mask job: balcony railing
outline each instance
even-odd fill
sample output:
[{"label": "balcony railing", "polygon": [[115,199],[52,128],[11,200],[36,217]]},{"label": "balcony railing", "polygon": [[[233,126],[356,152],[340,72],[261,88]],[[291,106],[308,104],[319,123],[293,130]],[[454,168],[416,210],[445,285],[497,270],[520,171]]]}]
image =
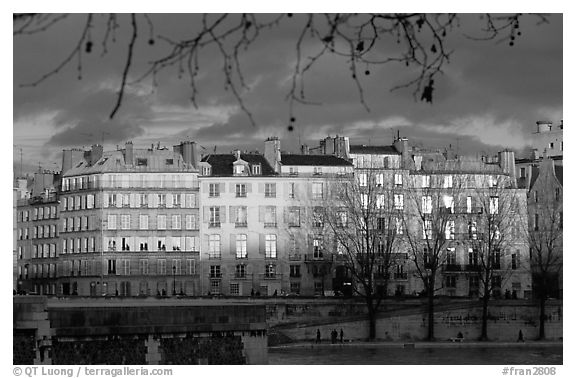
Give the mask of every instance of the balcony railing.
[{"label": "balcony railing", "polygon": [[316,253],[308,253],[304,255],[306,263],[307,262],[327,262],[332,261],[332,256],[330,253],[324,252],[320,252]]},{"label": "balcony railing", "polygon": [[277,223],[275,222],[265,222],[264,225],[265,228],[273,228],[277,227]]},{"label": "balcony railing", "polygon": [[235,227],[238,228],[246,228],[248,226],[247,223],[248,222],[235,222]]},{"label": "balcony railing", "polygon": [[301,261],[302,257],[302,255],[300,254],[289,254],[288,258],[290,262],[291,261]]},{"label": "balcony railing", "polygon": [[453,272],[457,272],[462,271],[462,266],[459,264],[447,264],[444,266],[444,270],[446,271]]},{"label": "balcony railing", "polygon": [[394,273],[394,279],[399,280],[407,280],[408,276],[409,275],[405,272],[400,272],[402,273]]}]

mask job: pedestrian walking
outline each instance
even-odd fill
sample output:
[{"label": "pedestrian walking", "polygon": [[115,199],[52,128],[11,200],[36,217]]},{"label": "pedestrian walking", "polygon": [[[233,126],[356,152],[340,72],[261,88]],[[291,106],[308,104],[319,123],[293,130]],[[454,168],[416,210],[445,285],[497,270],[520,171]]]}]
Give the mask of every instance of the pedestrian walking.
[{"label": "pedestrian walking", "polygon": [[317,329],[316,336],[316,343],[320,344],[321,342],[321,334],[319,329]]},{"label": "pedestrian walking", "polygon": [[340,343],[344,343],[343,342],[344,333],[342,327],[340,330]]},{"label": "pedestrian walking", "polygon": [[522,330],[519,330],[518,338],[518,342],[524,342],[524,340]]}]

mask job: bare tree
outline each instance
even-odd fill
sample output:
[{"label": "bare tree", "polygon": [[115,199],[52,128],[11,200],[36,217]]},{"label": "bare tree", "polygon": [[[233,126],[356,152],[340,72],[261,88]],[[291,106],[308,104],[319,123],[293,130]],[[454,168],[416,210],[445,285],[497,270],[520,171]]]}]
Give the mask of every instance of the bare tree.
[{"label": "bare tree", "polygon": [[455,235],[455,225],[454,204],[462,188],[463,182],[463,177],[451,174],[430,174],[430,172],[420,171],[411,174],[409,184],[406,188],[407,206],[403,213],[403,222],[405,226],[405,237],[408,247],[408,252],[416,274],[422,283],[427,300],[428,329],[427,340],[434,341],[434,315],[435,295],[439,287],[438,280],[442,265],[447,262],[447,249]]},{"label": "bare tree", "polygon": [[391,266],[396,260],[398,235],[402,225],[399,213],[403,205],[395,194],[390,178],[392,171],[386,171],[375,168],[357,170],[355,179],[343,180],[332,188],[331,195],[325,207],[325,220],[327,228],[333,236],[336,247],[336,260],[346,269],[353,281],[353,291],[364,300],[367,306],[369,325],[369,339],[376,339],[376,318],[382,300],[387,294]]},{"label": "bare tree", "polygon": [[[121,106],[126,87],[149,78],[156,85],[159,72],[175,67],[178,77],[187,78],[190,84],[192,102],[196,107],[199,94],[198,80],[201,69],[201,57],[207,50],[216,48],[221,59],[223,86],[230,92],[251,121],[255,123],[252,114],[244,102],[242,94],[249,89],[241,63],[243,54],[257,41],[266,37],[270,30],[289,24],[294,28],[294,47],[295,59],[288,96],[290,124],[295,123],[294,104],[319,104],[306,96],[305,80],[311,69],[322,56],[341,57],[350,70],[350,78],[356,86],[360,103],[369,111],[360,77],[370,75],[373,67],[386,64],[403,64],[414,74],[408,81],[396,84],[392,89],[411,88],[415,99],[432,102],[435,80],[442,72],[452,53],[447,40],[448,35],[470,21],[456,14],[290,14],[273,15],[251,14],[212,14],[190,15],[190,35],[183,36],[159,35],[155,33],[155,15],[137,14],[82,15],[25,13],[13,15],[13,36],[18,37],[47,32],[70,17],[85,17],[78,31],[70,31],[78,36],[68,53],[56,66],[25,85],[35,86],[61,72],[65,67],[77,63],[78,78],[82,77],[83,59],[99,48],[102,55],[107,55],[110,43],[117,43],[116,35],[126,28],[129,33],[116,102],[110,114],[112,119]],[[527,18],[535,18],[538,23],[548,22],[547,17],[542,15],[509,14],[502,15],[480,14],[478,18],[477,35],[464,35],[472,40],[507,40],[511,46],[521,35],[520,22]],[[137,48],[144,49],[141,39],[146,39],[150,49],[158,42],[167,47],[158,55],[152,57],[147,68],[141,72],[134,72],[133,59]],[[98,46],[92,35],[102,36]],[[313,46],[312,52],[305,54],[309,45]]]},{"label": "bare tree", "polygon": [[520,205],[525,190],[513,189],[512,177],[499,173],[491,175],[484,174],[476,186],[475,194],[473,200],[478,211],[476,217],[468,222],[469,243],[472,247],[472,263],[475,267],[477,276],[481,285],[482,313],[482,320],[480,340],[488,340],[488,317],[490,297],[500,297],[502,284],[511,275],[511,265],[504,263],[504,252],[521,242],[515,231],[519,225],[526,221],[526,209]]},{"label": "bare tree", "polygon": [[549,297],[557,295],[559,275],[562,269],[563,255],[563,217],[561,197],[561,190],[557,189],[558,193],[543,193],[543,200],[536,204],[533,215],[530,220],[530,228],[527,233],[530,250],[530,264],[533,277],[533,285],[539,304],[539,339],[545,339],[546,302]]}]

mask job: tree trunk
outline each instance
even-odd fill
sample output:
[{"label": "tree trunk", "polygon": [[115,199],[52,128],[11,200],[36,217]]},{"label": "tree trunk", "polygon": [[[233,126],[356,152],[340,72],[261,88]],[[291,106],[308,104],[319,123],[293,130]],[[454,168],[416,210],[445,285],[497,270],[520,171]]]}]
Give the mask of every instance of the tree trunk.
[{"label": "tree trunk", "polygon": [[370,295],[365,298],[368,311],[369,331],[368,339],[373,341],[376,337],[376,313],[373,302],[373,299],[371,295]]},{"label": "tree trunk", "polygon": [[434,291],[432,285],[429,285],[427,294],[428,296],[428,329],[428,333],[427,340],[430,341],[434,341]]},{"label": "tree trunk", "polygon": [[481,331],[480,340],[483,341],[487,341],[488,339],[487,333],[488,315],[488,311],[489,293],[487,293],[486,288],[485,289],[482,300],[482,318]]},{"label": "tree trunk", "polygon": [[545,294],[540,296],[540,306],[539,327],[539,340],[544,340],[545,338],[545,329],[546,309],[545,310],[546,302],[546,296]]}]

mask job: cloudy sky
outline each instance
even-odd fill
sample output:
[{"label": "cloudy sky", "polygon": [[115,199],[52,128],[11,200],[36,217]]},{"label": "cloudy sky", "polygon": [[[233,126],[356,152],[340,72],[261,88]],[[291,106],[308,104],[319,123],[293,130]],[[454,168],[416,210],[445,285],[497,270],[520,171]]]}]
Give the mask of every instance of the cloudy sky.
[{"label": "cloudy sky", "polygon": [[[563,117],[562,100],[562,15],[550,15],[548,23],[539,24],[536,18],[521,18],[520,34],[510,47],[508,34],[489,41],[474,41],[463,35],[481,35],[478,15],[463,16],[460,27],[449,32],[445,40],[447,48],[453,52],[441,75],[436,77],[433,104],[423,102],[409,89],[390,91],[395,86],[404,84],[414,78],[413,68],[394,63],[369,67],[370,74],[366,76],[364,66],[359,68],[359,77],[369,111],[361,104],[346,59],[327,54],[318,60],[305,78],[306,98],[318,105],[297,105],[294,109],[293,131],[289,131],[290,117],[287,97],[296,60],[296,41],[305,21],[304,15],[283,18],[279,25],[263,32],[247,50],[240,50],[241,65],[248,88],[241,90],[243,101],[254,117],[254,126],[228,90],[222,73],[223,61],[216,48],[202,50],[199,63],[197,108],[190,102],[191,88],[186,76],[179,77],[178,67],[170,67],[158,75],[156,82],[147,79],[128,86],[122,107],[113,120],[109,119],[120,83],[131,31],[129,15],[118,16],[118,28],[103,55],[103,45],[106,17],[96,15],[90,37],[93,46],[90,54],[81,54],[82,76],[79,81],[77,56],[60,72],[35,86],[22,86],[37,80],[67,57],[81,34],[87,15],[71,16],[42,33],[15,36],[13,40],[13,137],[15,170],[19,171],[20,147],[23,152],[24,171],[33,171],[40,165],[45,169],[58,169],[62,149],[103,142],[108,150],[129,140],[142,147],[158,142],[169,147],[185,139],[197,140],[208,151],[229,152],[234,148],[263,150],[263,139],[273,135],[280,136],[283,150],[296,151],[301,142],[314,146],[327,135],[346,135],[356,144],[391,144],[397,129],[414,143],[439,147],[457,145],[461,153],[494,152],[505,147],[521,150],[528,145],[537,120],[550,120],[558,124]],[[135,79],[145,72],[151,60],[162,57],[170,49],[166,38],[175,40],[194,37],[200,18],[196,15],[151,15],[154,31],[142,15],[137,16],[139,32],[129,79]],[[318,51],[322,45],[318,38],[306,37],[302,51],[304,59]],[[374,55],[381,57],[392,56],[397,51],[396,42],[383,40]],[[261,14],[260,20],[272,18]],[[154,45],[147,43],[152,35]]]}]

